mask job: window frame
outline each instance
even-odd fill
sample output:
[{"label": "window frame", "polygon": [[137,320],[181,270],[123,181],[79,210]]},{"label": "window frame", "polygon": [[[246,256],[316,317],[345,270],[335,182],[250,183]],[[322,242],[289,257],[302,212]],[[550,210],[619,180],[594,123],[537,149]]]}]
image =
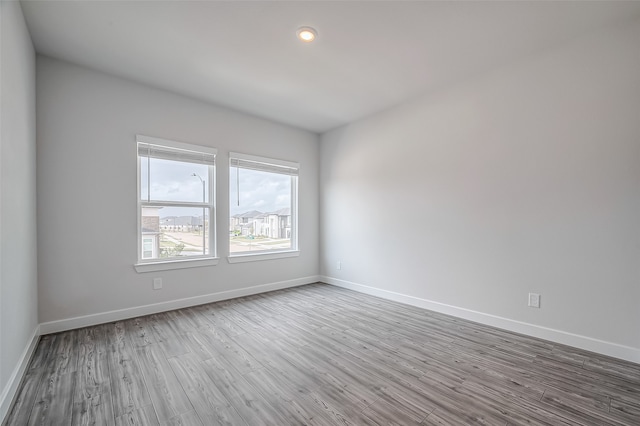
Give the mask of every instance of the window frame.
[{"label": "window frame", "polygon": [[[217,152],[216,148],[141,135],[136,135],[137,181],[137,261],[134,265],[137,272],[146,272],[208,266],[213,266],[218,264],[216,237],[216,169],[215,159]],[[207,181],[208,185],[208,202],[188,202],[155,200],[151,199],[151,193],[147,194],[148,200],[142,200],[141,187],[142,180],[141,173],[141,162],[144,157],[140,155],[138,147],[142,144],[153,145],[175,149],[202,153],[214,156],[213,164],[208,165]],[[172,207],[205,208],[209,210],[208,244],[208,254],[168,258],[144,258],[142,250],[144,236],[142,232],[142,210],[146,207]]]},{"label": "window frame", "polygon": [[[234,152],[229,152],[229,209],[226,221],[230,222],[231,218],[231,169],[238,166],[232,165],[234,159],[292,169],[295,169],[295,174],[288,174],[291,178],[291,234],[290,239],[291,243],[290,248],[282,249],[262,250],[258,252],[254,252],[248,251],[231,253],[230,248],[227,259],[229,263],[238,263],[254,261],[260,261],[299,256],[300,251],[298,238],[299,234],[299,224],[298,193],[300,169],[300,164],[296,162]],[[227,236],[227,242],[230,243],[230,236]],[[286,175],[288,173],[280,173]]]}]

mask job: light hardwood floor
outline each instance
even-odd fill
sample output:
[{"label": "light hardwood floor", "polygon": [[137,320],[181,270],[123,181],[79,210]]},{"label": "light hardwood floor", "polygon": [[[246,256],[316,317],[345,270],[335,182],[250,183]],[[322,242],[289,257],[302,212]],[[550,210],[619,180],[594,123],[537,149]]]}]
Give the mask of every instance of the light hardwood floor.
[{"label": "light hardwood floor", "polygon": [[321,284],[315,284],[55,334],[42,337],[6,423],[10,425],[218,425],[388,425],[544,424],[555,425],[640,425],[640,366],[412,307]]}]

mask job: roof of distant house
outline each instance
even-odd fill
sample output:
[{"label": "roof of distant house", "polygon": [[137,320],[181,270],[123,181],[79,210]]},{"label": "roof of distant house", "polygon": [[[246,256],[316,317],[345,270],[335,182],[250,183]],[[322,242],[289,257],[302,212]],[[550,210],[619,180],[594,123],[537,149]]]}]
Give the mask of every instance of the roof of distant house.
[{"label": "roof of distant house", "polygon": [[263,214],[262,212],[255,210],[254,210],[240,214],[235,215],[232,217],[241,218],[252,218]]},{"label": "roof of distant house", "polygon": [[280,216],[287,216],[291,215],[291,209],[289,208],[283,208],[269,214],[276,214]]}]

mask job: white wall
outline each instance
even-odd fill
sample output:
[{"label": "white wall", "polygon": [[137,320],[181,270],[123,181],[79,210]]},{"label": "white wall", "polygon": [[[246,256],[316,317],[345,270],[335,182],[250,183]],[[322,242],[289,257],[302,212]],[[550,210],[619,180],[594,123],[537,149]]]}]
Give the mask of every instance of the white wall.
[{"label": "white wall", "polygon": [[[316,279],[319,271],[318,202],[318,135],[228,110],[49,58],[37,56],[37,114],[38,139],[39,313],[41,323],[170,301],[283,281]],[[218,250],[221,260],[217,266],[137,274],[132,266],[137,260],[136,213],[136,133],[218,148],[217,186],[218,190],[217,203]],[[300,257],[238,264],[228,264],[228,151],[234,151],[294,161],[301,163],[299,183]],[[152,277],[163,277],[164,289],[152,291]]]},{"label": "white wall", "polygon": [[35,54],[19,3],[2,1],[0,5],[1,39],[0,74],[0,228],[0,364],[0,420],[3,418],[21,376],[20,368],[23,364],[23,356],[32,343],[37,324],[36,207]]},{"label": "white wall", "polygon": [[[321,139],[321,272],[329,281],[375,293],[410,301],[448,311],[577,344],[640,361],[640,48],[640,23],[594,34],[438,93],[425,94],[416,100],[324,134]],[[542,294],[542,309],[526,307],[528,291]]]}]

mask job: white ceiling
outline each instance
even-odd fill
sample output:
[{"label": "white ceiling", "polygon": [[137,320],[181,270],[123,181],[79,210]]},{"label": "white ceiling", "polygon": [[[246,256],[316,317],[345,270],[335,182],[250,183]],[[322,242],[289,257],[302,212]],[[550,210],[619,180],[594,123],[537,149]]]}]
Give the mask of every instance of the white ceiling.
[{"label": "white ceiling", "polygon": [[[23,0],[23,9],[37,52],[315,132],[322,132],[471,76],[553,46],[590,31],[640,17],[640,2],[521,2],[285,1],[39,1]],[[295,38],[296,29],[304,25],[315,27],[319,35],[315,43],[304,44]]]}]

